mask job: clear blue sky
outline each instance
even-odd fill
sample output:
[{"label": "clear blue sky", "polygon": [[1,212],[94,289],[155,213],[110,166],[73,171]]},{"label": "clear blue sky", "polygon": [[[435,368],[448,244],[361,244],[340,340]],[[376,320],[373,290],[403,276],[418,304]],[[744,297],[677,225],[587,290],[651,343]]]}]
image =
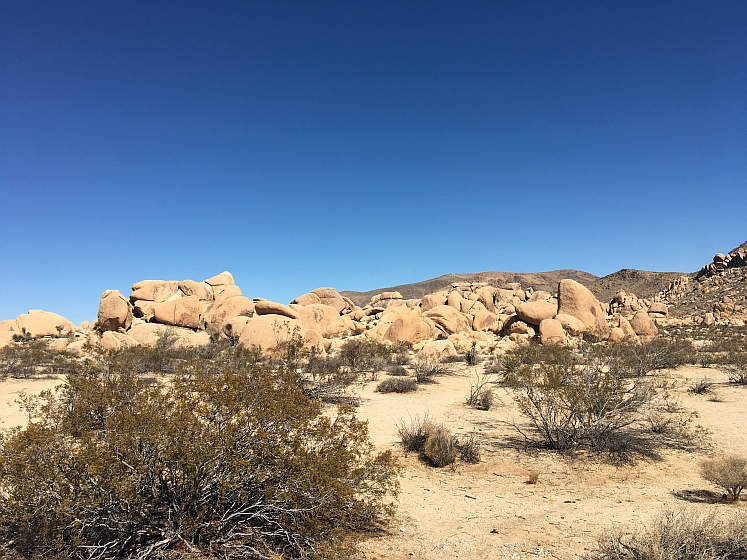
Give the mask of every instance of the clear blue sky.
[{"label": "clear blue sky", "polygon": [[201,279],[228,269],[247,295],[286,302],[317,286],[365,290],[457,272],[489,270],[531,271],[576,267],[602,276],[622,268],[692,271],[747,239],[747,2],[353,2],[101,2],[2,0],[0,14],[0,320],[40,307],[77,321],[94,318],[102,291],[116,287],[128,295],[130,283],[146,278]]}]

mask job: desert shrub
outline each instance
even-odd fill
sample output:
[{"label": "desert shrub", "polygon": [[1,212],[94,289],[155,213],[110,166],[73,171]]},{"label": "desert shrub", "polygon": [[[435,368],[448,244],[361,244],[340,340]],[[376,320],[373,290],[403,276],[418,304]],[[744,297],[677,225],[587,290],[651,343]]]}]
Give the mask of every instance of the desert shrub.
[{"label": "desert shrub", "polygon": [[428,360],[423,360],[415,363],[413,367],[413,371],[417,382],[421,384],[435,381],[434,377],[451,374],[451,370],[442,363],[435,362]]},{"label": "desert shrub", "polygon": [[421,452],[429,435],[435,430],[435,424],[429,419],[427,412],[422,419],[417,415],[411,419],[408,425],[402,419],[396,423],[397,434],[404,449],[409,452]]},{"label": "desert shrub", "polygon": [[473,342],[470,349],[465,353],[465,361],[468,365],[472,366],[477,365],[480,361],[480,357],[478,351],[476,342]]},{"label": "desert shrub", "polygon": [[441,360],[442,363],[446,364],[461,363],[465,363],[466,359],[464,354],[455,354],[453,355],[444,356]]},{"label": "desert shrub", "polygon": [[79,558],[156,558],[188,550],[209,557],[233,558],[330,557],[346,551],[352,535],[380,524],[391,510],[384,501],[396,491],[397,466],[390,452],[374,454],[365,422],[358,421],[350,407],[340,407],[335,414],[322,414],[321,403],[304,395],[302,378],[288,369],[271,370],[266,364],[251,364],[231,354],[232,370],[207,360],[192,363],[190,374],[176,373],[167,384],[151,384],[131,372],[102,373],[91,364],[68,375],[68,382],[57,390],[24,401],[32,421],[25,427],[5,431],[0,438],[0,542],[4,543],[4,555]]},{"label": "desert shrub", "polygon": [[628,380],[608,371],[597,364],[579,365],[560,360],[555,363],[541,363],[533,365],[523,365],[518,372],[514,395],[520,411],[527,418],[544,443],[552,449],[563,450],[584,447],[594,450],[607,450],[616,446],[621,433],[641,418],[641,409],[651,401],[652,393],[648,385],[639,379]]},{"label": "desert shrub", "polygon": [[380,382],[377,386],[376,391],[382,393],[403,393],[416,391],[418,387],[418,384],[415,379],[407,377],[390,377]]},{"label": "desert shrub", "polygon": [[724,368],[731,382],[738,384],[747,384],[747,350],[741,345],[734,345],[729,348],[724,357]]},{"label": "desert shrub", "polygon": [[707,377],[702,377],[697,379],[687,391],[700,395],[710,393],[713,391],[713,387],[715,383],[711,378]]},{"label": "desert shrub", "polygon": [[409,375],[407,370],[403,365],[390,364],[387,368],[387,374],[391,376],[397,376],[401,377]]},{"label": "desert shrub", "polygon": [[598,538],[596,551],[589,555],[589,560],[740,560],[747,557],[747,518],[742,515],[717,515],[713,513],[699,513],[693,510],[682,509],[676,511],[666,510],[645,527],[636,527],[625,530],[617,530],[603,534]]},{"label": "desert shrub", "polygon": [[470,406],[479,410],[490,410],[494,401],[494,391],[488,386],[492,381],[492,377],[487,374],[485,375],[478,375],[475,382],[470,385],[470,392],[467,398],[467,404]]},{"label": "desert shrub", "polygon": [[471,464],[476,464],[480,462],[480,446],[473,432],[458,444],[459,456],[463,462]]},{"label": "desert shrub", "polygon": [[423,447],[423,453],[433,466],[438,467],[448,466],[454,464],[459,454],[459,449],[457,439],[448,429],[443,426],[436,426],[428,436]]},{"label": "desert shrub", "polygon": [[408,365],[410,362],[410,351],[412,348],[412,344],[399,343],[392,347],[391,361],[395,364],[401,366]]},{"label": "desert shrub", "polygon": [[540,473],[536,470],[531,470],[527,473],[527,477],[526,484],[533,485],[537,484],[539,480],[539,475]]},{"label": "desert shrub", "polygon": [[733,454],[730,454],[704,461],[701,465],[701,474],[703,478],[725,490],[727,497],[730,501],[735,501],[739,500],[740,494],[747,486],[747,457]]},{"label": "desert shrub", "polygon": [[338,400],[347,388],[356,380],[357,374],[343,368],[338,358],[327,356],[313,349],[301,363],[301,370],[305,375],[303,379],[303,392],[311,398],[318,398],[326,402]]},{"label": "desert shrub", "polygon": [[392,353],[392,349],[387,345],[370,340],[356,339],[348,339],[343,344],[341,348],[339,358],[343,366],[347,367],[354,372],[376,371],[383,370],[388,360]]},{"label": "desert shrub", "polygon": [[77,360],[65,352],[61,353],[50,349],[46,340],[34,340],[18,344],[10,344],[0,348],[0,377],[27,378],[35,376],[64,375],[77,365]]},{"label": "desert shrub", "polygon": [[659,337],[647,343],[624,343],[608,347],[596,345],[591,349],[590,354],[601,358],[618,375],[626,377],[642,377],[655,370],[668,369],[673,369],[688,363],[694,363],[696,354],[691,342],[680,338],[671,338]]}]

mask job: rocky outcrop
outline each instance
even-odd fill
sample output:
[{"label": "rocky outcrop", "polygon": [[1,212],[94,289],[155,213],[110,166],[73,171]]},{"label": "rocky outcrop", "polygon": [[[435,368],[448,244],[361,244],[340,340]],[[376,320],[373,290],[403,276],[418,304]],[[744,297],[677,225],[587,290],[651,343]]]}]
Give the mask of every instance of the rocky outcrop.
[{"label": "rocky outcrop", "polygon": [[471,323],[467,317],[450,305],[441,305],[433,308],[422,315],[431,320],[446,333],[449,334],[472,330]]},{"label": "rocky outcrop", "polygon": [[133,317],[132,310],[132,306],[129,300],[122,295],[118,290],[108,290],[104,292],[100,301],[98,313],[98,328],[101,332],[127,330],[131,326]]},{"label": "rocky outcrop", "polygon": [[605,340],[609,335],[610,330],[606,319],[606,315],[596,297],[584,286],[573,280],[560,280],[558,288],[558,314],[572,315],[584,323],[586,331]]},{"label": "rocky outcrop", "polygon": [[75,330],[75,326],[69,320],[57,314],[40,310],[31,310],[26,314],[22,314],[16,318],[16,329],[18,333],[26,333],[34,338],[38,338],[48,336],[52,337],[57,336],[68,336],[74,334]]}]

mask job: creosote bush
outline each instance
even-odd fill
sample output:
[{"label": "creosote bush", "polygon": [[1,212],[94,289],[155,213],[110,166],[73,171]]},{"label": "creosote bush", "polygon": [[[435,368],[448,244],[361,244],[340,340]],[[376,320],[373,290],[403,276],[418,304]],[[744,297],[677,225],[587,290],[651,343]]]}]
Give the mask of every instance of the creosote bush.
[{"label": "creosote bush", "polygon": [[448,375],[452,373],[452,371],[442,363],[435,362],[428,360],[423,360],[415,363],[413,367],[413,371],[418,384],[433,382],[435,377],[444,375]]},{"label": "creosote bush", "polygon": [[451,465],[456,461],[459,451],[456,437],[448,429],[443,426],[436,426],[434,430],[430,433],[425,441],[423,448],[423,453],[434,467],[442,467]]},{"label": "creosote bush", "polygon": [[394,351],[390,346],[370,340],[358,339],[348,339],[342,345],[339,356],[342,365],[357,373],[368,371],[376,371],[384,369]]},{"label": "creosote bush", "polygon": [[646,526],[612,531],[602,535],[598,540],[596,551],[588,556],[589,560],[741,560],[747,557],[747,517],[740,514],[730,514],[700,513],[692,509],[666,510]]},{"label": "creosote bush", "polygon": [[409,425],[401,420],[396,423],[398,436],[405,451],[421,453],[433,466],[438,467],[453,465],[458,457],[466,463],[478,463],[480,459],[480,447],[473,434],[460,442],[445,425],[434,423],[426,413],[422,419],[418,415],[411,419]]},{"label": "creosote bush", "polygon": [[376,391],[382,393],[403,393],[416,391],[418,388],[418,384],[415,379],[407,377],[391,377],[384,380],[377,385]]},{"label": "creosote bush", "polygon": [[726,496],[729,501],[738,501],[741,493],[747,486],[747,457],[734,454],[730,454],[704,461],[701,465],[701,474],[703,478],[716,485],[726,491]]},{"label": "creosote bush", "polygon": [[77,360],[65,352],[61,353],[51,349],[47,341],[43,340],[32,340],[28,342],[10,344],[0,348],[0,378],[26,378],[49,375],[64,375],[77,366]]},{"label": "creosote bush", "polygon": [[321,401],[305,396],[303,379],[293,368],[270,369],[266,364],[249,362],[243,352],[222,352],[215,360],[194,359],[165,383],[150,384],[111,355],[104,371],[91,362],[70,373],[65,386],[24,400],[30,421],[28,426],[5,431],[0,438],[0,539],[3,556],[75,558],[161,558],[187,551],[215,558],[330,558],[346,554],[353,535],[379,526],[392,511],[387,499],[396,493],[398,468],[391,452],[374,453],[365,423],[358,420],[350,407],[339,407],[336,414],[322,414]]}]

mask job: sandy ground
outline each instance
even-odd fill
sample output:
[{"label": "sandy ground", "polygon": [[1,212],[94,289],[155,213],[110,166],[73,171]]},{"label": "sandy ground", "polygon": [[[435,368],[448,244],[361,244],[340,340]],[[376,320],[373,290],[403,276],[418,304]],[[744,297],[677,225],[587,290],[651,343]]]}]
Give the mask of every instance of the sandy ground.
[{"label": "sandy ground", "polygon": [[[716,369],[684,368],[666,374],[677,384],[672,392],[685,409],[698,411],[696,422],[709,430],[712,450],[695,453],[665,449],[658,460],[646,459],[619,467],[594,457],[565,458],[553,452],[527,448],[519,443],[513,421],[521,421],[510,394],[504,389],[496,390],[502,402],[489,411],[477,411],[464,404],[478,368],[463,367],[457,376],[439,378],[437,384],[425,385],[413,394],[376,394],[374,381],[358,390],[362,403],[358,410],[359,416],[368,420],[372,439],[379,448],[399,449],[395,422],[426,413],[434,420],[448,425],[457,435],[475,431],[482,445],[482,462],[476,465],[458,465],[456,469],[430,467],[413,454],[401,457],[404,469],[395,524],[386,536],[371,538],[360,545],[360,558],[372,559],[422,558],[426,559],[457,558],[468,559],[553,557],[558,558],[579,558],[593,550],[597,535],[616,526],[642,524],[665,507],[726,508],[747,506],[744,502],[736,506],[700,502],[676,496],[705,490],[718,491],[698,475],[698,461],[717,451],[747,453],[747,388],[727,384],[727,377]],[[722,402],[710,402],[707,397],[686,392],[691,381],[706,375],[719,382],[716,391]],[[527,484],[530,471],[539,471],[538,484]]]},{"label": "sandy ground", "polygon": [[[728,451],[747,454],[747,387],[728,385],[726,376],[717,369],[681,368],[666,375],[677,384],[673,392],[684,408],[698,411],[697,422],[710,431],[711,451],[692,452],[664,450],[659,459],[646,459],[619,467],[594,457],[569,459],[552,452],[528,448],[519,442],[513,421],[521,421],[509,392],[499,387],[496,392],[501,401],[491,411],[479,411],[466,406],[465,399],[481,365],[471,368],[461,364],[456,375],[438,378],[438,383],[423,385],[417,392],[408,394],[376,394],[376,380],[355,389],[362,402],[357,410],[359,417],[368,420],[372,440],[379,449],[394,449],[404,466],[396,519],[388,533],[361,542],[358,557],[368,559],[420,558],[424,559],[559,558],[580,558],[593,549],[597,535],[616,526],[628,526],[644,523],[664,507],[724,508],[747,507],[744,500],[738,505],[712,504],[681,496],[704,490],[718,490],[698,476],[698,462],[713,452]],[[455,469],[430,467],[414,454],[403,455],[398,443],[395,423],[426,414],[435,421],[444,423],[458,434],[475,433],[482,446],[482,461],[476,465],[459,464]],[[0,427],[7,428],[24,424],[27,418],[15,401],[23,391],[37,393],[61,383],[59,378],[27,380],[5,380],[0,382]],[[686,389],[693,380],[707,375],[716,381],[720,402],[709,401],[707,396],[689,394]],[[537,484],[526,483],[531,470],[540,473]]]}]

